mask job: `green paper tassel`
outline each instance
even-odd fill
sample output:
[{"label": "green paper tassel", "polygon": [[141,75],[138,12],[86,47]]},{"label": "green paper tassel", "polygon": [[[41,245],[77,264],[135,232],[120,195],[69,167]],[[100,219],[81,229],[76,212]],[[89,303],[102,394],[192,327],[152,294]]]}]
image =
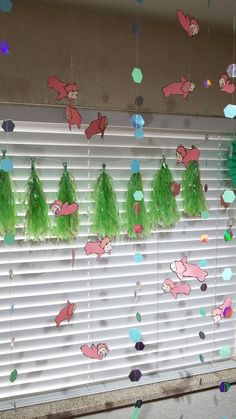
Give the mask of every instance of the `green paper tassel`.
[{"label": "green paper tassel", "polygon": [[233,141],[231,144],[230,151],[227,155],[227,165],[229,173],[233,186],[236,186],[236,141]]},{"label": "green paper tassel", "polygon": [[107,173],[104,164],[103,168],[97,180],[92,194],[92,198],[94,202],[93,207],[93,211],[91,231],[96,234],[100,235],[102,237],[106,236],[110,237],[114,236],[118,236],[120,232],[119,213],[117,201],[112,179]]},{"label": "green paper tassel", "polygon": [[[15,227],[17,218],[15,200],[13,191],[14,187],[11,177],[10,173],[0,170],[0,233],[3,237],[8,233],[15,234]],[[6,152],[7,151],[3,150],[3,160],[6,156]]]},{"label": "green paper tassel", "polygon": [[183,205],[185,214],[191,216],[200,216],[201,212],[207,210],[207,206],[200,178],[199,166],[198,162],[194,161],[190,161],[183,175],[182,186]]},{"label": "green paper tassel", "polygon": [[[58,239],[65,240],[72,240],[77,238],[79,229],[79,219],[78,210],[76,212],[70,215],[65,215],[56,217],[56,222],[55,233]],[[71,173],[67,169],[67,163],[63,163],[64,169],[62,176],[59,183],[59,187],[58,198],[63,204],[66,203],[71,204],[77,201],[77,186],[73,177]]]},{"label": "green paper tassel", "polygon": [[150,222],[152,226],[159,225],[165,228],[168,228],[175,225],[179,221],[180,217],[177,205],[176,199],[172,192],[172,185],[174,181],[172,174],[168,166],[165,161],[164,157],[160,169],[155,172],[152,184],[152,188],[150,206],[149,214],[150,218]]},{"label": "green paper tassel", "polygon": [[137,238],[137,233],[135,233],[134,229],[136,225],[140,225],[142,228],[142,232],[138,233],[138,237],[146,236],[149,232],[149,221],[146,209],[144,198],[138,201],[134,196],[135,192],[139,191],[143,194],[143,184],[142,177],[140,173],[135,173],[131,175],[131,176],[129,181],[125,199],[124,213],[125,219],[125,228],[129,237],[132,238]]},{"label": "green paper tassel", "polygon": [[48,213],[48,206],[45,195],[43,191],[43,187],[41,182],[35,169],[34,159],[32,159],[31,170],[31,174],[28,180],[27,186],[26,197],[27,204],[26,219],[26,237],[32,240],[37,241],[41,240],[50,233],[50,221]]}]

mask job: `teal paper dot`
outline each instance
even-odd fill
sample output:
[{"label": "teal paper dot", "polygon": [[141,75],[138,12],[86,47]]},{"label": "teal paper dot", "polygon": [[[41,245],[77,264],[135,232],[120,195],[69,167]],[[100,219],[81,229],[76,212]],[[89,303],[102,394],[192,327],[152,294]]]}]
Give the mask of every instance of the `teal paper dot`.
[{"label": "teal paper dot", "polygon": [[129,335],[132,341],[137,342],[141,342],[142,340],[142,335],[139,329],[135,328],[133,328],[129,330]]},{"label": "teal paper dot", "polygon": [[203,268],[207,266],[207,261],[203,259],[199,261],[199,265],[202,269]]},{"label": "teal paper dot", "polygon": [[137,174],[135,173],[139,173],[140,169],[140,165],[139,160],[132,160],[131,163],[131,169],[132,173]]},{"label": "teal paper dot", "polygon": [[220,357],[225,358],[227,358],[231,356],[231,348],[229,346],[226,346],[222,347],[219,351],[219,353]]},{"label": "teal paper dot", "polygon": [[135,137],[137,140],[141,140],[144,136],[144,132],[142,128],[137,128],[135,131]]},{"label": "teal paper dot", "polygon": [[205,220],[209,219],[209,212],[207,211],[202,211],[201,214],[202,219],[206,219]]},{"label": "teal paper dot", "polygon": [[7,233],[4,237],[4,243],[10,245],[14,243],[15,237],[13,233]]},{"label": "teal paper dot", "polygon": [[205,308],[200,308],[200,310],[199,311],[202,316],[206,316],[207,312]]},{"label": "teal paper dot", "polygon": [[1,169],[5,172],[11,172],[13,169],[13,164],[12,160],[8,159],[2,159],[1,162]]},{"label": "teal paper dot", "polygon": [[134,260],[136,263],[140,263],[143,262],[143,258],[144,259],[142,254],[140,253],[135,253],[134,256]]}]

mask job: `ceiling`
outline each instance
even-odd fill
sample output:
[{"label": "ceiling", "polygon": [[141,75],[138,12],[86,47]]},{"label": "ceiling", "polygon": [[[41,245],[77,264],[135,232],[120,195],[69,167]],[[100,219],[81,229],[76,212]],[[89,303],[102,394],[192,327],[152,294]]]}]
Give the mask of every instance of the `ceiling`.
[{"label": "ceiling", "polygon": [[31,4],[36,4],[45,5],[56,7],[65,7],[69,8],[76,7],[81,7],[92,10],[93,12],[106,13],[135,13],[137,8],[139,14],[160,18],[175,19],[177,9],[182,9],[192,17],[194,17],[205,24],[227,27],[233,30],[233,26],[234,16],[236,16],[236,0],[152,0],[143,0],[143,3],[139,4],[134,0],[14,0],[14,3],[20,3],[27,2]]}]

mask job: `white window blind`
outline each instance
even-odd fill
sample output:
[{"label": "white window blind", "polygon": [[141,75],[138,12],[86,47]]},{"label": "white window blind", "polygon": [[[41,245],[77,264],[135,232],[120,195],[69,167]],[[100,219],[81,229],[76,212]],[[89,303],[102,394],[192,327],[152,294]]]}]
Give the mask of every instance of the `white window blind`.
[{"label": "white window blind", "polygon": [[[16,127],[13,133],[0,132],[0,143],[14,163],[13,180],[20,197],[24,191],[30,172],[30,158],[33,157],[49,203],[57,197],[58,183],[62,173],[62,164],[65,160],[77,183],[80,220],[80,232],[75,242],[57,242],[53,237],[36,244],[24,240],[24,211],[19,207],[19,223],[14,244],[10,247],[4,244],[1,237],[0,246],[0,409],[11,408],[14,400],[17,406],[143,384],[178,377],[185,374],[194,374],[235,366],[233,359],[235,351],[235,318],[224,319],[219,327],[215,326],[211,317],[211,310],[223,303],[225,297],[230,296],[235,307],[235,239],[228,243],[223,238],[229,216],[234,213],[235,203],[226,211],[219,204],[219,197],[224,190],[231,187],[226,167],[226,154],[229,148],[230,136],[219,132],[171,129],[146,128],[144,140],[136,141],[133,135],[133,129],[113,123],[111,119],[103,140],[97,136],[88,141],[81,131],[68,131],[66,124],[19,121],[14,120]],[[157,228],[147,238],[140,240],[128,240],[124,229],[118,240],[112,241],[113,249],[111,255],[104,255],[98,264],[94,256],[85,256],[84,247],[88,239],[97,239],[90,233],[92,205],[90,194],[103,162],[113,179],[122,219],[125,191],[131,174],[130,163],[133,158],[140,160],[146,203],[149,202],[153,175],[160,166],[161,157],[164,153],[176,181],[180,183],[184,167],[176,165],[175,150],[180,143],[189,148],[193,143],[201,150],[200,165],[202,184],[208,184],[206,195],[209,212],[209,220],[184,216],[181,194],[177,198],[182,217],[175,227],[169,229]],[[170,263],[186,255],[190,263],[198,264],[201,259],[207,260],[207,292],[200,291],[201,283],[195,279],[187,278],[192,290],[189,296],[179,295],[176,301],[170,294],[164,294],[161,288],[163,281],[168,277],[175,281],[179,281],[170,268]],[[106,342],[111,350],[104,360],[92,360],[83,356],[79,346]],[[70,322],[62,323],[58,329],[55,324],[55,318],[68,299],[76,304],[77,308]],[[129,330],[134,327],[140,329],[145,347],[143,351],[137,351],[129,336]],[[142,376],[139,382],[132,383],[128,377],[132,369],[140,369]],[[222,360],[218,352],[224,345],[232,349],[232,356]],[[234,272],[230,281],[223,281],[222,272],[228,266]],[[138,251],[145,257],[142,263],[135,263],[133,256]],[[10,372],[15,369],[19,372],[17,379],[13,384],[9,379]],[[209,236],[209,244],[203,244],[199,239],[204,233]],[[202,317],[199,312],[200,308],[206,308],[208,316]],[[136,319],[137,311],[142,315],[142,322],[138,323]],[[72,249],[75,249],[75,264],[72,268]],[[12,351],[10,345],[12,336],[16,339]],[[200,330],[207,336],[204,340],[199,338]],[[141,283],[143,289],[137,290],[136,281]],[[13,272],[13,279],[8,278],[10,268]],[[205,363],[201,364],[199,357],[202,353]]]}]

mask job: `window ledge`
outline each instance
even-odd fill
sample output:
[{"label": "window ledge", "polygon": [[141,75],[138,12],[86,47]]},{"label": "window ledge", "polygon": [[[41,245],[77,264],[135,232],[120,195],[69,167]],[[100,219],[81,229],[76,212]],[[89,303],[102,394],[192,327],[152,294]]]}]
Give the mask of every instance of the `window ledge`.
[{"label": "window ledge", "polygon": [[38,418],[45,419],[49,417],[52,419],[69,418],[119,408],[135,404],[137,399],[142,399],[143,402],[155,401],[166,398],[174,397],[198,391],[203,391],[211,388],[218,387],[221,381],[229,381],[231,384],[236,383],[236,368],[231,368],[225,370],[185,377],[157,383],[138,386],[121,390],[110,391],[105,393],[79,397],[26,407],[18,408],[16,411],[12,410],[1,412],[1,419],[11,419],[15,418],[20,419]]}]

